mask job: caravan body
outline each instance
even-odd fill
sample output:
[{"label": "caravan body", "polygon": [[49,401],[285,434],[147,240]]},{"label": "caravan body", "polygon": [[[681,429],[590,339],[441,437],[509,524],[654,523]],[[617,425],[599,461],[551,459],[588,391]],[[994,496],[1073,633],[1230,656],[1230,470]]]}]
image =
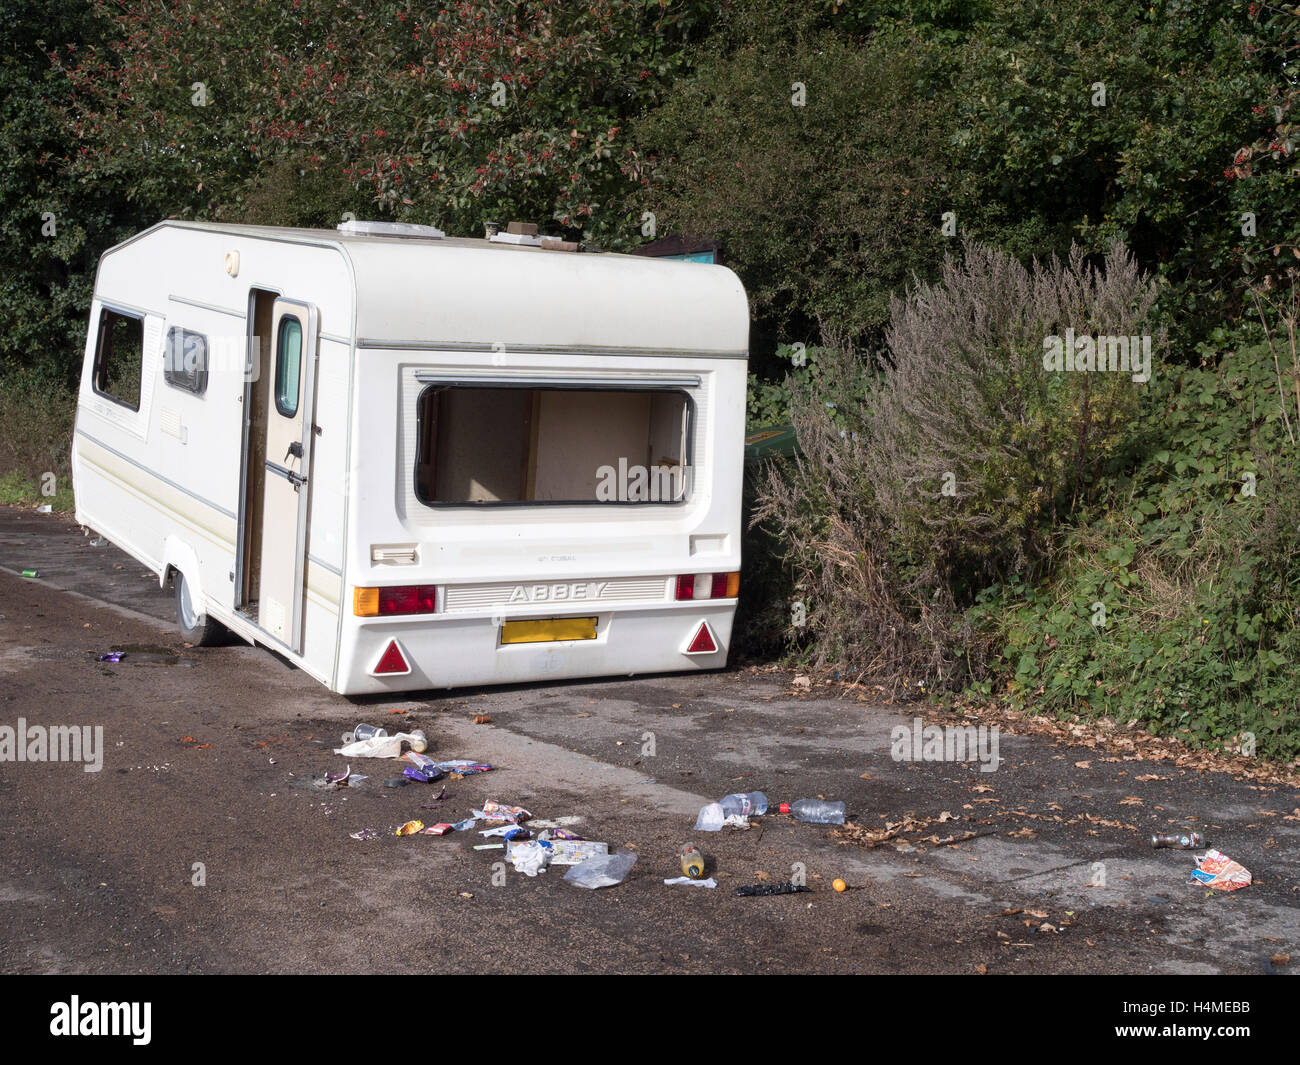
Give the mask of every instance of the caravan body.
[{"label": "caravan body", "polygon": [[348,694],[718,667],[725,663],[737,595],[748,314],[740,281],[723,267],[422,235],[282,229],[168,221],[112,249],[101,259],[91,312],[72,452],[78,519],[175,584],[182,631],[205,643],[218,623],[248,640],[271,647],[333,689]]}]

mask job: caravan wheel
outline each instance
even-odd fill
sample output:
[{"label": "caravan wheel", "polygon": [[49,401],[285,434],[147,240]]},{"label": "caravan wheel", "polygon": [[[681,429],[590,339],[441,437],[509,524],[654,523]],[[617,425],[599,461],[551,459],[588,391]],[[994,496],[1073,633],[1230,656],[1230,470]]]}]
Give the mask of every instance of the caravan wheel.
[{"label": "caravan wheel", "polygon": [[192,645],[205,646],[215,643],[223,630],[220,623],[208,617],[193,600],[190,587],[180,571],[176,571],[173,582],[175,594],[177,616],[181,634],[184,640]]}]

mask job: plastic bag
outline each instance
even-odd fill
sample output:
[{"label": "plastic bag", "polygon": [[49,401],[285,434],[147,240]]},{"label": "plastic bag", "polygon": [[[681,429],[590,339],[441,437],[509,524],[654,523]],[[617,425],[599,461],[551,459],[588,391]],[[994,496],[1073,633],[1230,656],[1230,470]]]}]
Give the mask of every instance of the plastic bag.
[{"label": "plastic bag", "polygon": [[711,803],[701,808],[694,829],[696,831],[716,832],[722,829],[725,819],[725,814],[720,803]]},{"label": "plastic bag", "polygon": [[512,864],[517,871],[534,878],[544,870],[550,859],[550,847],[542,842],[531,840],[507,845],[506,859]]},{"label": "plastic bag", "polygon": [[409,733],[399,733],[393,736],[377,736],[348,744],[343,747],[335,749],[334,753],[347,758],[362,757],[385,758],[397,758],[401,756],[403,743],[413,746],[423,741]]},{"label": "plastic bag", "polygon": [[572,867],[568,873],[564,875],[564,880],[579,887],[594,889],[618,885],[624,880],[636,862],[637,856],[630,852],[620,852],[615,854],[592,857]]}]

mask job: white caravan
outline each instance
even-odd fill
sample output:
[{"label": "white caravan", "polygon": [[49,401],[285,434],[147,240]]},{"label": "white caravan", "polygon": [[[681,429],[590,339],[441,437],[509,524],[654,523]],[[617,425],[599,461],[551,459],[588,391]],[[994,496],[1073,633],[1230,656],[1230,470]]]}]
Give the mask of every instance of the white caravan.
[{"label": "white caravan", "polygon": [[332,231],[166,221],[104,253],[91,307],[72,454],[77,519],[173,583],[181,631],[191,643],[210,643],[222,627],[281,654],[335,691],[349,694],[712,668],[725,665],[738,589],[748,310],[739,279],[723,267],[549,247],[537,238],[448,239],[430,227],[354,222]]}]

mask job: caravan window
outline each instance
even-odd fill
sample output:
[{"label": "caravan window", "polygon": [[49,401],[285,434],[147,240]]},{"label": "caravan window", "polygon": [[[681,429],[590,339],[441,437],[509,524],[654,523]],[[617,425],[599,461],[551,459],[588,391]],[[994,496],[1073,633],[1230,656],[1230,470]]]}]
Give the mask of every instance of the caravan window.
[{"label": "caravan window", "polygon": [[302,344],[302,326],[297,318],[287,315],[281,319],[278,332],[275,379],[275,397],[277,410],[285,417],[294,417],[297,412],[299,397],[299,380]]},{"label": "caravan window", "polygon": [[139,410],[140,389],[143,361],[143,318],[106,308],[101,310],[97,340],[93,379],[93,388],[97,393],[133,410]]},{"label": "caravan window", "polygon": [[166,336],[164,375],[167,384],[200,395],[205,391],[207,380],[207,339],[204,335],[188,331],[178,326],[172,326]]},{"label": "caravan window", "polygon": [[675,390],[450,385],[430,384],[420,395],[417,406],[418,432],[415,478],[416,497],[429,506],[516,504],[670,504],[684,501],[690,494],[690,451],[693,405],[687,393]]}]

